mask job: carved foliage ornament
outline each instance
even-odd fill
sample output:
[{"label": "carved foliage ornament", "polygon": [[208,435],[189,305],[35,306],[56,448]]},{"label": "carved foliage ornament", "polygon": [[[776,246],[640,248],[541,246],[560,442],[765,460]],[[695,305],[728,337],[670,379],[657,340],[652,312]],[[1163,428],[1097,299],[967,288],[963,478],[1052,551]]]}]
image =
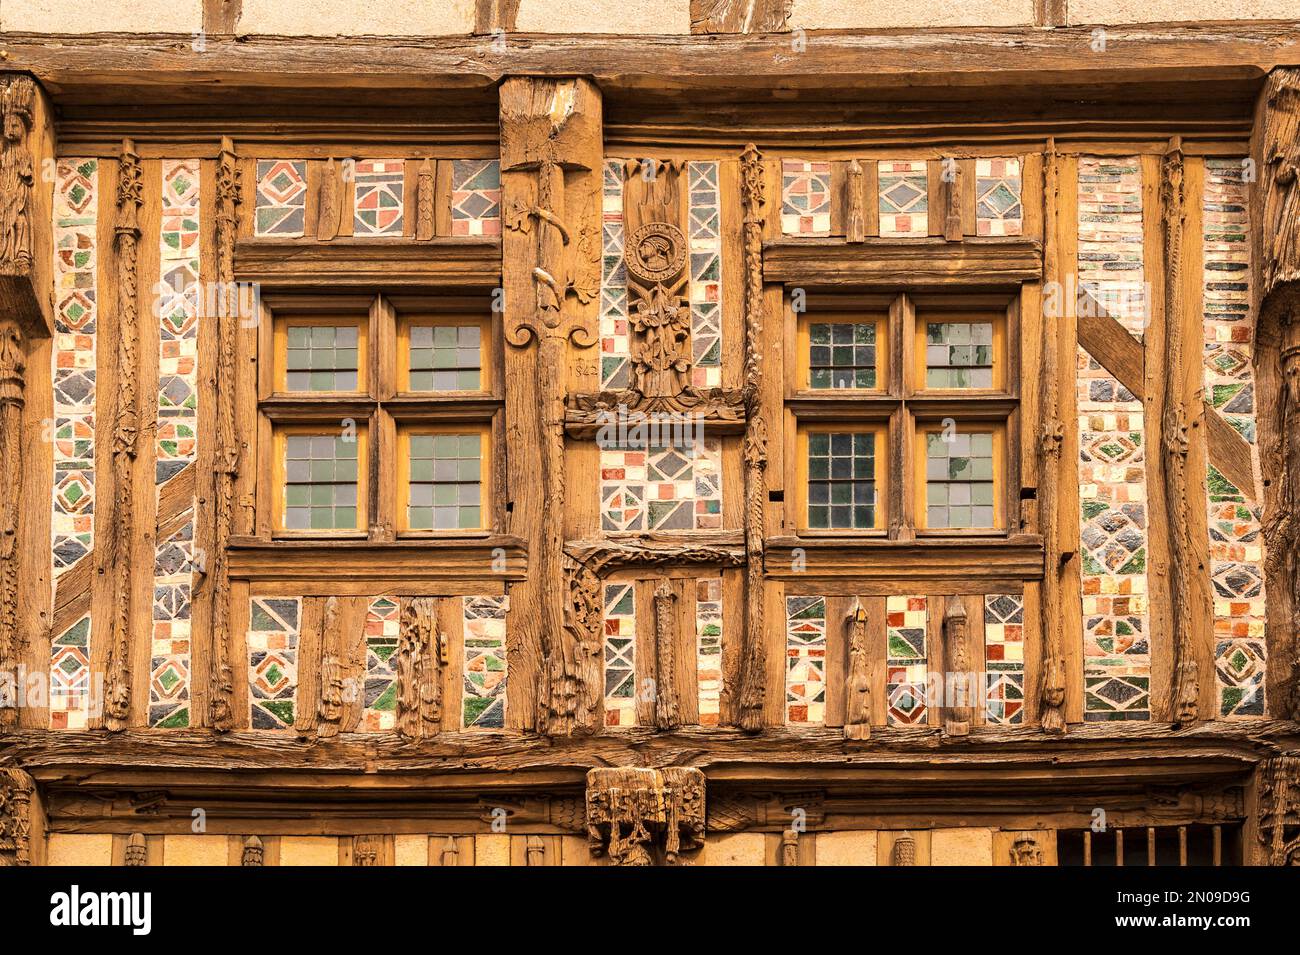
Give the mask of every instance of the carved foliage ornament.
[{"label": "carved foliage ornament", "polygon": [[670,865],[679,862],[681,852],[697,849],[703,845],[705,830],[705,778],[699,769],[687,767],[669,767],[661,770],[642,768],[600,768],[589,770],[587,777],[587,832],[592,855],[607,855],[616,865],[653,865],[660,859]]}]

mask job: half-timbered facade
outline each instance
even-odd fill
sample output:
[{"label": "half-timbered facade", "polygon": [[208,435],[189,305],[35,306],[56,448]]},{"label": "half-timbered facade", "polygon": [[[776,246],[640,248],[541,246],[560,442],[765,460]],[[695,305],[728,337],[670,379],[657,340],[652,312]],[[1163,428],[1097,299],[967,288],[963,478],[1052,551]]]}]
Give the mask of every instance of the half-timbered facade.
[{"label": "half-timbered facade", "polygon": [[461,34],[403,40],[240,36],[228,4],[205,3],[200,36],[0,34],[0,863],[26,864],[399,865],[1215,865],[1300,864],[1300,24],[1285,21],[1097,27],[1040,2],[1035,23],[951,32],[801,29],[786,3],[691,4],[685,29],[539,35],[518,3],[481,3]]}]

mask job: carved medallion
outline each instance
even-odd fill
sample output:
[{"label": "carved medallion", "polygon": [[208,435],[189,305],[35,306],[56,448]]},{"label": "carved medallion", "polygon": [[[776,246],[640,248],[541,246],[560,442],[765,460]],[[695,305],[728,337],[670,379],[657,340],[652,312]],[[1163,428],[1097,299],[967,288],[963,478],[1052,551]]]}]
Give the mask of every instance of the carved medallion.
[{"label": "carved medallion", "polygon": [[687,247],[684,235],[676,226],[665,222],[653,222],[638,228],[627,242],[625,259],[629,273],[648,284],[665,283],[674,279],[682,272],[686,263]]}]

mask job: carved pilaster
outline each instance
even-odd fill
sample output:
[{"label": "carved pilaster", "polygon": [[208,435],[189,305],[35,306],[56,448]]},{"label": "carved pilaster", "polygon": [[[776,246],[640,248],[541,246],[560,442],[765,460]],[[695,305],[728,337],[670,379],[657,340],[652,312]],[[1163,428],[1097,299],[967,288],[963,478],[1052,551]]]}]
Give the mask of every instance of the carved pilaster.
[{"label": "carved pilaster", "polygon": [[212,571],[208,581],[211,587],[212,647],[209,680],[209,717],[212,728],[223,733],[234,727],[233,701],[234,681],[231,660],[231,609],[229,597],[228,544],[234,521],[235,485],[240,463],[240,444],[235,430],[236,370],[239,295],[234,290],[233,254],[236,237],[238,207],[242,201],[241,175],[231,139],[223,136],[217,169],[216,194],[217,282],[226,294],[219,296],[217,333],[215,474]]},{"label": "carved pilaster", "polygon": [[23,473],[21,431],[22,413],[25,402],[26,368],[26,345],[22,328],[16,321],[4,320],[0,322],[0,732],[11,730],[17,724],[18,706],[17,664],[26,641],[18,626],[19,578]]},{"label": "carved pilaster", "polygon": [[117,330],[115,407],[111,448],[113,484],[112,515],[109,524],[107,564],[112,577],[112,603],[104,707],[104,727],[112,732],[126,729],[131,703],[131,615],[132,609],[131,544],[134,533],[134,483],[140,424],[137,389],[138,283],[139,210],[143,202],[142,168],[133,141],[128,139],[122,143],[117,193],[114,247],[117,276]]},{"label": "carved pilaster", "polygon": [[969,735],[971,719],[971,701],[965,698],[968,693],[968,684],[965,677],[970,671],[967,643],[968,633],[968,622],[964,599],[958,596],[946,599],[942,627],[944,646],[944,659],[947,671],[959,678],[944,687],[944,695],[953,694],[954,698],[943,700],[944,732],[955,737]]},{"label": "carved pilaster", "polygon": [[256,836],[247,836],[243,841],[240,866],[247,867],[262,867],[264,863],[264,846],[262,840]]},{"label": "carved pilaster", "polygon": [[744,402],[748,419],[743,448],[745,491],[744,526],[746,547],[745,617],[740,660],[739,692],[735,708],[737,725],[747,732],[758,732],[762,727],[766,693],[766,663],[764,560],[767,448],[766,423],[760,415],[761,357],[760,348],[763,320],[762,232],[765,221],[765,180],[762,159],[752,142],[742,151],[740,184],[743,213],[745,348]]},{"label": "carved pilaster", "polygon": [[34,782],[28,774],[16,768],[0,768],[0,866],[26,866],[32,864],[31,826],[32,804],[34,793]]},{"label": "carved pilaster", "polygon": [[407,739],[418,739],[436,735],[440,729],[442,714],[441,638],[437,634],[433,598],[421,597],[402,599],[398,647],[396,652],[397,696],[396,722],[398,734]]},{"label": "carved pilaster", "polygon": [[321,170],[317,201],[317,219],[316,238],[321,241],[327,241],[337,237],[340,228],[342,209],[342,198],[341,194],[342,184],[340,173],[333,157],[329,158]]},{"label": "carved pilaster", "polygon": [[850,243],[863,243],[866,237],[866,224],[863,168],[859,160],[855,158],[848,163],[845,180],[845,221],[846,241]]},{"label": "carved pilaster", "polygon": [[[597,342],[596,323],[600,245],[598,178],[602,156],[601,98],[598,89],[587,80],[511,77],[500,87],[501,157],[505,218],[505,336],[507,343],[507,430],[509,443],[526,455],[510,468],[511,529],[529,539],[536,570],[533,582],[512,592],[511,623],[527,653],[541,653],[534,720],[539,730],[562,736],[595,731],[600,696],[598,659],[574,637],[575,626],[566,623],[564,591],[552,584],[564,573],[562,519],[565,511],[564,430],[568,347],[589,348]],[[540,451],[522,451],[531,444]]]},{"label": "carved pilaster", "polygon": [[656,665],[655,704],[656,724],[659,729],[674,729],[680,726],[680,719],[675,668],[675,645],[677,638],[676,613],[676,596],[669,581],[664,578],[657,588],[654,595]]},{"label": "carved pilaster", "polygon": [[416,206],[416,238],[422,241],[432,240],[435,233],[435,185],[436,181],[433,161],[426,158],[420,165],[417,175]]},{"label": "carved pilaster", "polygon": [[799,841],[800,833],[796,830],[791,829],[783,831],[781,842],[781,856],[780,865],[788,867],[799,866]]},{"label": "carved pilaster", "polygon": [[129,835],[125,849],[124,865],[128,867],[145,867],[148,863],[146,839],[142,833],[136,832]]},{"label": "carved pilaster", "polygon": [[905,832],[893,843],[891,858],[892,866],[916,866],[916,844],[915,839],[909,832]]},{"label": "carved pilaster", "polygon": [[314,728],[315,736],[322,739],[335,737],[340,732],[346,709],[345,690],[349,675],[346,671],[344,637],[340,625],[339,602],[337,597],[330,595],[325,604],[321,634],[322,645],[320,681],[320,691]]},{"label": "carved pilaster", "polygon": [[1257,275],[1256,381],[1260,403],[1261,468],[1271,479],[1265,484],[1262,530],[1265,541],[1269,683],[1265,693],[1273,716],[1300,717],[1300,68],[1273,69],[1260,96],[1252,148],[1258,178],[1252,215]]},{"label": "carved pilaster", "polygon": [[846,739],[863,740],[870,738],[871,706],[870,664],[867,643],[867,611],[856,597],[854,603],[845,619],[845,623],[848,634],[849,664],[845,695],[845,710],[844,735]]},{"label": "carved pilaster", "polygon": [[1269,759],[1260,766],[1258,795],[1259,817],[1258,831],[1267,864],[1273,866],[1300,866],[1300,755],[1288,754]]},{"label": "carved pilaster", "polygon": [[678,862],[680,853],[700,848],[703,844],[705,831],[705,778],[699,769],[688,767],[670,767],[659,770],[644,768],[597,768],[588,771],[586,802],[589,845],[593,856],[607,855],[616,865],[651,865],[661,861],[670,865]]}]

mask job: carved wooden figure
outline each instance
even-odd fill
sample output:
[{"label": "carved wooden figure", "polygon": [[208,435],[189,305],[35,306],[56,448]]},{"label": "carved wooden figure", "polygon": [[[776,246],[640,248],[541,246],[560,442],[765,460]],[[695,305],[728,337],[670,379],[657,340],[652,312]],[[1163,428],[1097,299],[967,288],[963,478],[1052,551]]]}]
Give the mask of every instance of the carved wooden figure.
[{"label": "carved wooden figure", "polygon": [[867,644],[867,613],[860,600],[856,598],[845,620],[848,635],[849,665],[845,691],[845,711],[844,734],[846,739],[865,740],[870,738],[871,726],[871,696],[870,663]]}]

